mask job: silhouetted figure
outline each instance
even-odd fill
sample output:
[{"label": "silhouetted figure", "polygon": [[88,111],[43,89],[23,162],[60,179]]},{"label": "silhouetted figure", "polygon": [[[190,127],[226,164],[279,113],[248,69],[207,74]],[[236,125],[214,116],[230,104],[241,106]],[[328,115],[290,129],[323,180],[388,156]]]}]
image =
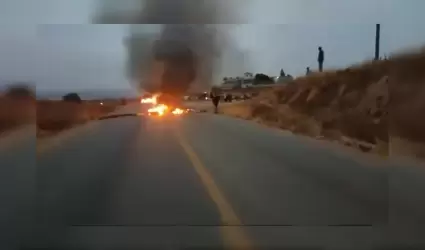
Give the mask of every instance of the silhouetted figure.
[{"label": "silhouetted figure", "polygon": [[218,106],[221,98],[219,94],[217,93],[211,92],[211,99],[213,103],[215,109],[214,110],[215,113],[218,113]]},{"label": "silhouetted figure", "polygon": [[306,75],[310,75],[311,72],[309,67],[307,67],[306,70]]},{"label": "silhouetted figure", "polygon": [[319,49],[318,57],[319,71],[322,72],[323,70],[323,64],[325,57],[324,52],[321,46],[320,48],[319,46],[318,51]]},{"label": "silhouetted figure", "polygon": [[233,101],[233,97],[232,94],[226,94],[224,101],[227,102],[232,102]]}]

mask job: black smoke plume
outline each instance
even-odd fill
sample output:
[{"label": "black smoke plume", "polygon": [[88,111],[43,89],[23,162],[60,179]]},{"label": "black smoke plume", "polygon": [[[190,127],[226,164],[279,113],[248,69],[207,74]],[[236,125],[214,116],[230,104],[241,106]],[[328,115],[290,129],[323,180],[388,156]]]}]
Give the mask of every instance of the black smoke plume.
[{"label": "black smoke plume", "polygon": [[[213,82],[213,75],[220,60],[222,49],[226,44],[226,36],[219,24],[236,22],[230,12],[231,8],[226,1],[214,0],[138,0],[130,1],[102,0],[94,19],[94,23],[115,24],[129,24],[129,36],[126,42],[128,54],[128,63],[127,72],[129,77],[140,89],[151,92],[157,92],[175,94],[181,94],[189,90],[203,90],[209,87]],[[160,24],[157,32],[145,32],[148,26],[142,24]]]}]

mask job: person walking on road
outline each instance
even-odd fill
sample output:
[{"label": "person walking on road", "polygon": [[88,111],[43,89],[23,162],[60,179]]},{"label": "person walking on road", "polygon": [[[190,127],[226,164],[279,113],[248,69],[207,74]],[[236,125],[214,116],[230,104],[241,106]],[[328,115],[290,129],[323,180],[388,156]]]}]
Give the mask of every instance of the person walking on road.
[{"label": "person walking on road", "polygon": [[218,111],[218,107],[220,100],[221,97],[220,96],[217,92],[218,91],[212,91],[210,95],[214,106],[214,111],[217,115]]},{"label": "person walking on road", "polygon": [[319,51],[318,56],[319,72],[322,72],[323,70],[323,65],[325,57],[324,52],[322,48],[323,47],[319,47],[318,49]]},{"label": "person walking on road", "polygon": [[311,71],[310,72],[310,67],[307,67],[306,70],[306,76],[310,75]]}]

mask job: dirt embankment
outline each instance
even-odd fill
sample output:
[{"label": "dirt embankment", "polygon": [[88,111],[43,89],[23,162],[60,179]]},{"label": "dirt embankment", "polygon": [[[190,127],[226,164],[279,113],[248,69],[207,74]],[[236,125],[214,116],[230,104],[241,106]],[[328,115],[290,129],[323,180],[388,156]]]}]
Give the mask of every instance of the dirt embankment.
[{"label": "dirt embankment", "polygon": [[35,100],[28,98],[21,99],[17,98],[11,98],[0,96],[0,135],[5,132],[21,126],[35,122],[36,118]]},{"label": "dirt embankment", "polygon": [[407,155],[425,158],[425,49],[418,51],[396,56],[388,60],[371,62],[366,63],[341,70],[318,73],[305,77],[298,78],[284,86],[262,91],[258,97],[247,102],[221,108],[223,113],[247,119],[255,120],[268,125],[292,131],[300,134],[337,141],[359,148],[363,151],[379,153],[385,155]]},{"label": "dirt embankment", "polygon": [[71,103],[69,102],[44,100],[42,101],[37,101],[37,137],[43,137],[51,135],[74,126],[79,125],[98,118],[115,110],[121,103],[118,101],[109,100],[99,101],[101,100],[91,101],[84,101],[81,103]]},{"label": "dirt embankment", "polygon": [[98,118],[115,110],[118,106],[122,104],[120,100],[106,100],[84,101],[81,103],[73,103],[61,101],[40,100],[30,97],[8,97],[4,95],[0,95],[0,135],[24,125],[33,124],[37,124],[37,137],[41,137],[53,135],[61,131],[72,127]]}]

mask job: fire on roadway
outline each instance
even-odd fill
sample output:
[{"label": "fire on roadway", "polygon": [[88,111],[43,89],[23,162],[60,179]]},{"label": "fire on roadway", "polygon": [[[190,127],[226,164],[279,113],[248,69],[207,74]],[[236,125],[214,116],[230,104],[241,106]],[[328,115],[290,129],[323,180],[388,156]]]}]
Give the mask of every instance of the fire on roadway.
[{"label": "fire on roadway", "polygon": [[163,116],[167,114],[171,114],[177,116],[179,116],[188,112],[190,110],[177,107],[172,107],[163,103],[158,102],[158,97],[161,95],[157,94],[156,94],[151,97],[143,98],[139,101],[143,104],[151,104],[154,106],[148,109],[148,114],[149,116],[154,115],[159,116]]}]

